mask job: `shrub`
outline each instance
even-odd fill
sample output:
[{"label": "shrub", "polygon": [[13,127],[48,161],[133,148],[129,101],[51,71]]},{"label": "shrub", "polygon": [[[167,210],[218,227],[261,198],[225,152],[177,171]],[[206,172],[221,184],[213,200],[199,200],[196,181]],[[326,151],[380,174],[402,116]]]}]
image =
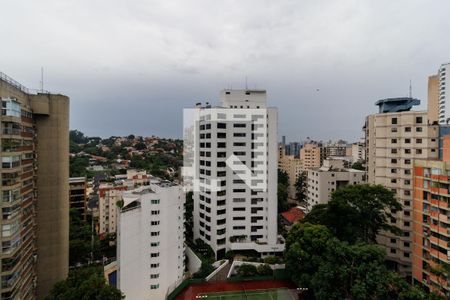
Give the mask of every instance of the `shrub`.
[{"label": "shrub", "polygon": [[255,276],[257,273],[257,268],[253,265],[248,264],[244,264],[240,266],[239,267],[237,271],[238,275],[241,276],[245,277],[250,276]]},{"label": "shrub", "polygon": [[271,267],[267,264],[262,264],[257,267],[257,271],[258,275],[266,276],[267,275],[272,275],[273,273],[273,271]]},{"label": "shrub", "polygon": [[279,258],[275,256],[268,256],[264,258],[264,263],[269,264],[275,264],[279,263]]}]

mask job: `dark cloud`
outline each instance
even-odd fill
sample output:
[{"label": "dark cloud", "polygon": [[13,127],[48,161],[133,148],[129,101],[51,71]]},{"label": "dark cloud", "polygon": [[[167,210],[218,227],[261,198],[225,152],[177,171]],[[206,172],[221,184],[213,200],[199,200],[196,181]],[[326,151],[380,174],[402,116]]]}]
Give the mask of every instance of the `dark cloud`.
[{"label": "dark cloud", "polygon": [[137,0],[123,1],[89,0],[41,1],[3,0],[0,9],[2,45],[0,49],[0,69],[29,87],[38,88],[41,65],[45,68],[45,88],[71,96],[71,127],[80,129],[91,135],[135,134],[179,137],[182,133],[182,109],[200,101],[216,101],[220,89],[227,87],[244,88],[246,75],[250,87],[267,88],[270,104],[279,108],[279,133],[291,140],[307,137],[357,139],[361,134],[361,127],[365,115],[376,111],[373,103],[380,97],[406,96],[412,79],[414,96],[426,100],[427,76],[436,72],[439,64],[450,61],[450,40],[448,36],[450,3],[444,0],[428,1],[417,0],[379,1],[360,0],[326,1],[262,0],[240,1],[159,1]]}]

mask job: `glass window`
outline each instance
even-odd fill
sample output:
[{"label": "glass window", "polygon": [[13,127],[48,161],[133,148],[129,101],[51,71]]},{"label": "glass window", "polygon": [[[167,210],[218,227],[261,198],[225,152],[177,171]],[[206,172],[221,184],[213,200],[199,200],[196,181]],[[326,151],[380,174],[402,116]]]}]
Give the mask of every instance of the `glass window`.
[{"label": "glass window", "polygon": [[17,100],[9,98],[2,100],[2,115],[7,116],[21,117],[21,111],[20,104]]}]

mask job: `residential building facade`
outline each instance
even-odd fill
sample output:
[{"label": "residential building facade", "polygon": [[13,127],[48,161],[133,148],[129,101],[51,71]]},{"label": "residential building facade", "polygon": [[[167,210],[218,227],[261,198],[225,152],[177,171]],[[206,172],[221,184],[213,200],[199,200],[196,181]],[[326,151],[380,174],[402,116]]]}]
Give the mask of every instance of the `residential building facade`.
[{"label": "residential building facade", "polygon": [[365,171],[363,171],[346,168],[343,160],[325,159],[322,167],[307,171],[308,188],[307,193],[307,209],[310,211],[314,205],[321,204],[326,204],[331,198],[331,193],[348,185],[352,185],[364,183],[365,179]]},{"label": "residential building facade", "polygon": [[82,217],[86,218],[87,210],[87,177],[70,177],[69,180],[69,205],[70,209],[76,209]]},{"label": "residential building facade", "polygon": [[277,135],[277,109],[267,107],[266,90],[223,90],[220,96],[221,103],[219,107],[197,105],[198,120],[195,125],[194,177],[199,186],[194,189],[194,239],[200,238],[212,247],[217,257],[222,258],[228,250],[255,250],[263,255],[273,252],[283,251],[284,245],[281,237],[277,232],[277,176],[278,156]]},{"label": "residential building facade", "polygon": [[123,207],[119,210],[118,221],[117,241],[118,275],[118,287],[125,295],[127,299],[166,299],[167,295],[183,281],[184,267],[184,211],[185,198],[182,187],[171,182],[152,180],[149,186],[142,186],[134,190],[123,192]]},{"label": "residential building facade", "polygon": [[300,150],[300,158],[302,162],[303,169],[307,170],[311,169],[318,168],[320,167],[323,161],[324,157],[324,151],[321,145],[316,143],[308,143],[303,146]]},{"label": "residential building facade", "polygon": [[413,232],[413,243],[412,272],[415,282],[422,284],[430,290],[441,293],[450,298],[450,285],[448,279],[434,271],[439,269],[442,265],[450,263],[450,240],[449,236],[450,228],[450,160],[448,156],[446,160],[416,160],[414,163],[414,194],[413,207],[414,211]]},{"label": "residential building facade", "polygon": [[445,63],[440,66],[437,74],[429,77],[428,87],[429,111],[430,118],[434,118],[430,121],[435,121],[436,113],[438,116],[438,120],[439,124],[444,125],[448,125],[450,122],[450,110],[448,109],[450,106],[450,95],[446,89],[450,84],[450,63]]},{"label": "residential building facade", "polygon": [[439,130],[438,125],[428,125],[427,111],[411,111],[412,106],[420,104],[420,100],[409,98],[390,98],[377,101],[379,108],[379,113],[367,116],[364,128],[366,148],[366,164],[368,183],[382,185],[396,193],[397,198],[402,205],[404,209],[396,213],[395,217],[390,220],[390,224],[395,225],[402,231],[403,235],[396,235],[390,232],[381,232],[376,240],[387,248],[387,258],[394,268],[408,276],[411,276],[412,242],[412,235],[413,229],[412,225],[413,171],[413,160],[418,159],[438,158]]},{"label": "residential building facade", "polygon": [[0,73],[0,98],[2,105],[0,141],[2,166],[1,167],[1,202],[3,218],[0,222],[2,230],[1,240],[2,246],[0,272],[1,280],[0,299],[42,299],[47,295],[55,283],[66,278],[68,272],[69,212],[69,97],[43,91],[35,92],[28,89],[5,74]]},{"label": "residential building facade", "polygon": [[128,189],[128,185],[116,185],[109,183],[101,183],[98,190],[99,200],[99,235],[107,234],[116,233],[117,227],[117,213],[118,209],[117,204],[122,198],[122,193]]}]

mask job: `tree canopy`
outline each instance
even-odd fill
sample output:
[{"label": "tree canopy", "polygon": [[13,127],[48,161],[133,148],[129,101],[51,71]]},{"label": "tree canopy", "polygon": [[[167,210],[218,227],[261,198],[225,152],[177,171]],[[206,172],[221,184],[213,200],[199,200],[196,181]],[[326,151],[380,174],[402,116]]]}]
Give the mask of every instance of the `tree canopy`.
[{"label": "tree canopy", "polygon": [[50,293],[46,298],[46,300],[58,300],[62,299],[67,300],[117,300],[125,298],[120,290],[112,286],[108,285],[102,273],[102,267],[97,267],[87,267],[71,270],[66,280],[58,282],[53,288]]},{"label": "tree canopy", "polygon": [[384,249],[376,245],[360,243],[351,245],[336,238],[326,226],[307,223],[300,223],[295,225],[289,233],[286,243],[285,258],[286,264],[292,275],[292,280],[300,287],[308,287],[309,297],[317,299],[425,299],[425,293],[419,289],[409,286],[403,278],[387,269],[384,264],[385,256]]},{"label": "tree canopy", "polygon": [[298,199],[301,203],[302,202],[306,201],[307,191],[307,172],[303,171],[305,172],[301,172],[298,176],[295,183],[296,195],[297,201]]},{"label": "tree canopy", "polygon": [[289,209],[288,198],[288,185],[289,179],[288,175],[285,171],[281,170],[278,170],[278,188],[277,192],[278,198],[278,212],[283,212]]},{"label": "tree canopy", "polygon": [[376,235],[382,230],[390,231],[399,234],[399,230],[394,226],[388,223],[389,219],[393,217],[393,214],[402,208],[401,204],[396,200],[394,192],[387,189],[380,185],[372,185],[364,184],[362,185],[352,185],[339,189],[331,194],[331,199],[327,204],[314,206],[311,212],[305,217],[304,222],[325,225],[338,239],[352,243],[359,241],[369,243],[375,243]]}]

